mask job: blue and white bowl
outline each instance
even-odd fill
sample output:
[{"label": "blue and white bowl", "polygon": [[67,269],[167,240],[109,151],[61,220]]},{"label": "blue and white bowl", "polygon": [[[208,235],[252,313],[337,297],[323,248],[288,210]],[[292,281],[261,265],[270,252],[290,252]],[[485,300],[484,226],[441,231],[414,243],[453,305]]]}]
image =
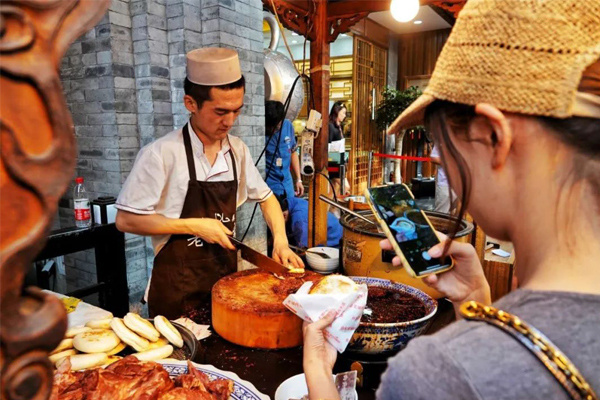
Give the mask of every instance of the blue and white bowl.
[{"label": "blue and white bowl", "polygon": [[429,326],[437,310],[437,301],[419,289],[403,284],[383,279],[364,277],[350,277],[359,284],[365,283],[368,287],[381,287],[406,293],[412,295],[422,301],[426,309],[426,315],[419,319],[410,321],[395,323],[379,323],[361,322],[351,339],[346,351],[361,354],[377,355],[388,354],[392,354],[399,351],[404,348],[411,339],[423,333]]}]

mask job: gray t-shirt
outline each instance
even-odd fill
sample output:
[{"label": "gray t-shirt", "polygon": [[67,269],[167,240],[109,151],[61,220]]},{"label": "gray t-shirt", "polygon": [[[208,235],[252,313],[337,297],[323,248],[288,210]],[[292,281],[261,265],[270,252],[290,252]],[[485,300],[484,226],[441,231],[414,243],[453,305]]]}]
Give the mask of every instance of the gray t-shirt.
[{"label": "gray t-shirt", "polygon": [[[378,400],[403,399],[433,399],[437,400],[450,399],[528,399],[561,400],[570,398],[557,381],[533,354],[515,339],[500,329],[481,322],[474,322],[461,320],[433,335],[417,338],[410,342],[406,349],[390,360],[377,393]],[[597,394],[600,394],[600,296],[565,292],[535,291],[519,289],[496,302],[495,307],[514,314],[546,335],[576,366]]]}]

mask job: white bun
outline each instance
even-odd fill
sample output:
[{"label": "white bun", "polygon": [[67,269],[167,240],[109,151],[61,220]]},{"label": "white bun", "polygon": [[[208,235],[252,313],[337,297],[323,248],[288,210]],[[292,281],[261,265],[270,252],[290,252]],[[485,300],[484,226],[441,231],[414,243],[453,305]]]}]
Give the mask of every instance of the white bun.
[{"label": "white bun", "polygon": [[50,355],[49,358],[50,362],[51,362],[55,364],[59,364],[64,358],[77,354],[77,351],[73,349],[69,349]]},{"label": "white bun", "polygon": [[154,361],[163,359],[169,357],[173,352],[173,346],[170,345],[166,345],[161,347],[146,351],[132,354],[140,361]]},{"label": "white bun", "polygon": [[123,319],[124,324],[130,329],[141,336],[153,342],[159,341],[160,334],[151,323],[137,314],[133,313],[128,313]]},{"label": "white bun", "polygon": [[164,346],[169,344],[169,343],[167,339],[163,337],[161,337],[155,342],[151,342],[150,345],[147,350],[150,350]]},{"label": "white bun", "polygon": [[179,348],[183,347],[184,342],[182,337],[179,331],[171,324],[169,320],[163,316],[159,315],[154,318],[154,324],[157,330],[171,343]]},{"label": "white bun", "polygon": [[346,294],[356,292],[358,289],[358,285],[351,279],[347,277],[337,274],[329,275],[324,278],[310,289],[310,294]]},{"label": "white bun", "polygon": [[92,330],[92,328],[83,326],[77,326],[79,327],[75,327],[68,329],[65,335],[65,338],[73,338],[77,335],[81,333],[87,332]]},{"label": "white bun", "polygon": [[113,349],[120,343],[120,340],[114,332],[110,330],[105,330],[98,329],[78,334],[73,340],[73,347],[83,353],[104,353]]},{"label": "white bun", "polygon": [[59,353],[65,350],[73,348],[73,339],[71,338],[66,338],[68,339],[63,339],[59,344],[51,353],[52,354]]},{"label": "white bun", "polygon": [[61,361],[57,362],[56,366],[59,367],[61,363],[68,359],[71,365],[71,370],[81,370],[95,367],[103,365],[107,362],[108,356],[104,353],[96,353],[92,354],[78,354],[70,356],[65,358]]},{"label": "white bun", "polygon": [[137,351],[145,351],[149,346],[149,342],[145,339],[139,336],[126,327],[122,320],[118,318],[114,318],[111,322],[111,327],[117,336],[124,342],[128,345],[132,347]]},{"label": "white bun", "polygon": [[114,355],[119,353],[126,348],[126,344],[124,342],[120,342],[117,346],[109,351],[106,352],[108,356]]},{"label": "white bun", "polygon": [[112,319],[112,316],[104,319],[94,320],[87,322],[85,326],[94,329],[109,329],[110,327],[110,323]]}]

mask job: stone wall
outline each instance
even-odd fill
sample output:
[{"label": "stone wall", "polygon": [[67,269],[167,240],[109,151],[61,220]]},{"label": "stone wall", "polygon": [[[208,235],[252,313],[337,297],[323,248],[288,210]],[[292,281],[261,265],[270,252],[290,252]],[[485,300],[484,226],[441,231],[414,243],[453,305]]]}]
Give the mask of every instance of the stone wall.
[{"label": "stone wall", "polygon": [[[68,105],[73,116],[78,146],[77,176],[83,176],[92,199],[102,196],[117,196],[124,181],[131,170],[135,157],[142,146],[185,124],[189,115],[182,103],[186,51],[205,46],[229,47],[238,50],[247,84],[244,109],[231,133],[242,138],[256,159],[264,145],[264,103],[262,21],[262,4],[260,0],[113,0],[107,14],[98,25],[73,44],[62,61],[61,74]],[[153,256],[149,238],[126,234],[126,249],[130,303],[137,303],[142,294],[151,271]],[[82,252],[65,258],[69,290],[95,281],[93,252]],[[265,224],[258,211],[246,242],[262,250],[266,249]],[[60,227],[73,226],[73,214],[70,200],[72,193],[68,191],[59,211]],[[253,207],[247,205],[238,210],[238,232],[245,230]],[[259,167],[264,171],[264,160]]]}]

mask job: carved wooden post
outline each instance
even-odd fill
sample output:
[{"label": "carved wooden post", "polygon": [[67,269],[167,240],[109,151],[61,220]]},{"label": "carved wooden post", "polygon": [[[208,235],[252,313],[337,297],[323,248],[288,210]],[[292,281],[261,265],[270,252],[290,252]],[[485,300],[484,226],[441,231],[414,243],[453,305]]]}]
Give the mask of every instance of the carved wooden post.
[{"label": "carved wooden post", "polygon": [[109,0],[2,0],[0,7],[0,190],[1,196],[0,219],[0,363],[2,399],[44,399],[50,396],[52,384],[52,370],[47,355],[61,340],[66,329],[66,317],[63,305],[58,299],[35,288],[22,288],[24,276],[36,254],[41,250],[57,209],[58,200],[68,186],[75,166],[75,143],[72,122],[64,98],[58,72],[61,57],[73,41],[102,18],[109,4]]}]

